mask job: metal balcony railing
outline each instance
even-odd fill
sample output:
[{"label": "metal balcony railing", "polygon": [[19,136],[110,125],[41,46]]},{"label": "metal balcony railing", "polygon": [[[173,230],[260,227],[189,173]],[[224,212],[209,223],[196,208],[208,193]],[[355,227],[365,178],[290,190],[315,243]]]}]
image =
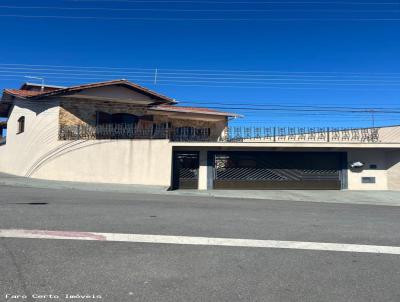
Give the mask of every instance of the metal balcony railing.
[{"label": "metal balcony railing", "polygon": [[85,140],[108,139],[166,139],[178,142],[229,142],[240,143],[263,142],[277,143],[282,142],[305,143],[303,142],[324,143],[368,143],[372,144],[383,143],[400,143],[400,127],[366,128],[337,128],[277,127],[228,127],[219,135],[212,135],[209,128],[196,128],[190,127],[168,128],[155,126],[144,128],[138,128],[131,124],[106,124],[108,125],[90,126],[86,125],[64,126],[60,126],[59,137],[60,140]]},{"label": "metal balcony railing", "polygon": [[141,127],[137,127],[131,124],[107,124],[95,126],[85,125],[60,126],[59,135],[59,140],[85,140],[108,139],[168,139],[174,141],[210,141],[210,131],[208,128],[202,129],[188,127],[172,128],[170,129],[163,127],[154,126],[145,128]]},{"label": "metal balcony railing", "polygon": [[145,128],[138,128],[131,124],[107,124],[95,126],[85,125],[60,126],[59,133],[59,140],[84,140],[107,139],[167,139],[169,131],[164,128],[153,127]]},{"label": "metal balcony railing", "polygon": [[349,128],[339,128],[292,127],[231,127],[226,129],[225,140],[232,142],[250,142],[254,141],[267,142],[320,142],[324,143],[337,142],[348,142],[371,143],[378,143],[380,139],[380,128],[363,128],[359,129]]}]

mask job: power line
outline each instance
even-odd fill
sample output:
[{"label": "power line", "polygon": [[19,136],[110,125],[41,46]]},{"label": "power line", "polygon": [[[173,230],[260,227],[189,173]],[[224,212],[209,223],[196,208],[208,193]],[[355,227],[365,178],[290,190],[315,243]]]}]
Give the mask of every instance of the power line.
[{"label": "power line", "polygon": [[355,83],[336,83],[338,82],[321,83],[320,81],[308,82],[295,82],[291,81],[287,82],[277,82],[272,80],[268,81],[266,80],[263,82],[257,82],[248,80],[248,81],[243,80],[241,81],[228,81],[220,80],[216,81],[208,80],[187,80],[183,79],[179,80],[175,79],[165,79],[159,78],[158,81],[161,82],[185,83],[200,83],[208,84],[206,83],[219,84],[249,84],[260,85],[264,84],[273,85],[321,85],[344,86],[368,86],[372,85],[377,86],[399,86],[400,82],[396,81],[383,81],[379,82],[375,81],[371,82]]},{"label": "power line", "polygon": [[[292,120],[308,118],[312,117],[312,119],[320,119],[329,120],[329,119],[333,120],[340,119],[340,120],[345,119],[365,119],[370,120],[372,116],[367,114],[363,115],[337,115],[325,113],[326,114],[310,113],[296,113],[290,114],[270,113],[266,113],[261,115],[257,115],[257,116],[242,112],[238,112],[245,116],[246,120],[252,119],[253,120],[260,120],[281,119],[283,118]],[[400,119],[400,117],[397,113],[397,115],[386,115],[376,116],[376,119],[384,120],[389,119]]]},{"label": "power line", "polygon": [[[389,85],[400,84],[400,77],[390,76],[368,77],[357,76],[357,78],[350,78],[334,76],[327,76],[331,78],[318,78],[321,76],[285,75],[263,75],[264,78],[255,77],[247,75],[235,75],[227,77],[224,75],[216,76],[204,76],[200,74],[196,76],[176,73],[176,75],[170,75],[167,73],[162,73],[158,71],[157,77],[160,81],[169,82],[196,83],[215,83],[256,84],[262,84],[271,83],[279,85],[305,85],[310,84],[323,85],[321,84],[334,85]],[[154,72],[139,72],[141,71],[116,73],[112,71],[82,70],[71,70],[53,69],[48,71],[40,69],[25,69],[11,70],[2,68],[0,71],[0,76],[12,76],[25,75],[28,73],[32,73],[43,76],[51,76],[54,78],[74,78],[83,77],[88,79],[118,77],[118,78],[133,77],[136,79],[154,78]]]},{"label": "power line", "polygon": [[[184,100],[186,101],[181,101],[181,103],[191,104],[200,105],[229,105],[238,106],[242,105],[261,106],[279,106],[275,104],[271,104],[268,100],[268,104],[252,104],[248,102],[244,104],[240,103],[234,103],[206,102],[200,101],[202,102],[194,101],[190,101]],[[75,79],[92,79],[87,77],[83,77],[81,78],[72,78]],[[350,107],[345,107],[335,106],[331,108],[348,108]],[[52,80],[51,82],[54,82],[63,83],[65,82],[56,81]],[[309,106],[300,106],[296,105],[295,107],[311,107]],[[22,77],[15,77],[15,79],[22,79]],[[359,107],[355,107],[352,109],[360,109]],[[374,108],[377,109],[388,109],[386,108]],[[147,82],[151,83],[153,81],[148,80]],[[168,84],[164,84],[165,87]],[[61,77],[64,78],[69,78],[67,77]],[[172,85],[175,86],[180,86],[178,85]],[[305,100],[301,100],[302,102]],[[97,79],[99,78],[94,78]]]},{"label": "power line", "polygon": [[[254,73],[267,72],[295,74],[339,74],[362,75],[400,75],[400,72],[361,72],[332,71],[293,71],[271,70],[243,70],[209,69],[182,69],[162,68],[158,68],[159,71],[167,70],[168,71],[196,72],[221,72],[244,73]],[[4,63],[0,63],[0,66],[6,66],[29,67],[39,67],[62,68],[79,68],[92,69],[129,70],[139,70],[154,71],[156,68],[118,67],[110,67],[88,66],[66,65],[50,65],[28,64],[22,64],[12,63],[8,64]]]},{"label": "power line", "polygon": [[0,64],[0,66],[5,66],[30,67],[42,67],[61,68],[74,68],[101,69],[105,69],[116,70],[114,69],[123,70],[149,70],[154,70],[154,68],[136,68],[110,67],[98,67],[88,66],[60,65],[48,65],[28,64],[8,64],[2,63],[4,64]]},{"label": "power line", "polygon": [[[260,83],[250,85],[253,83],[247,83],[247,85],[242,85],[230,83],[224,85],[216,83],[205,83],[201,84],[197,83],[181,83],[178,81],[174,81],[168,82],[158,81],[156,85],[161,86],[190,87],[226,88],[245,89],[262,89],[297,90],[332,90],[355,91],[399,91],[400,88],[393,88],[398,85],[392,84],[394,85],[386,84],[378,85],[375,87],[386,87],[384,88],[377,88],[373,87],[369,84],[363,85],[332,85],[308,87],[293,84],[293,83],[278,86],[279,84],[270,83],[269,85],[259,86],[254,86]],[[65,86],[65,80],[71,80],[77,82],[78,80],[105,81],[111,79],[108,77],[80,77],[54,76],[51,81],[53,83],[63,83]],[[144,83],[153,84],[155,80],[152,79],[148,80],[140,80],[139,83]],[[7,79],[11,80],[11,78],[16,79],[22,79],[24,76],[8,76]]]},{"label": "power line", "polygon": [[[241,77],[231,77],[227,78],[218,77],[186,76],[167,76],[157,72],[157,79],[164,82],[201,83],[235,83],[258,84],[274,83],[280,85],[286,85],[290,84],[297,85],[314,84],[319,85],[323,84],[332,85],[383,85],[400,84],[400,77],[382,78],[377,78],[339,79],[332,79],[306,78],[296,77],[292,78],[288,77],[263,78]],[[62,72],[40,71],[31,70],[17,71],[8,71],[0,70],[0,77],[4,77],[24,75],[28,73],[32,73],[43,76],[50,76],[56,78],[62,78],[56,76],[71,76],[76,77],[91,76],[95,76],[95,78],[124,78],[129,77],[139,79],[154,78],[154,73],[140,73],[138,72],[133,75],[131,74],[105,74],[106,72],[97,73],[83,72]]]},{"label": "power line", "polygon": [[395,13],[400,12],[400,10],[392,10],[394,9],[386,10],[375,10],[344,9],[315,9],[311,8],[307,9],[291,8],[283,8],[261,9],[192,9],[170,8],[123,8],[101,7],[68,7],[46,6],[18,6],[0,5],[0,8],[9,9],[35,9],[58,10],[81,11],[119,11],[160,12],[214,12],[218,13],[227,12],[232,13],[230,12],[243,13],[250,12],[254,13],[269,12],[347,12],[354,13],[352,12],[361,13]]},{"label": "power line", "polygon": [[390,117],[394,117],[399,118],[399,112],[395,113],[377,112],[373,110],[362,112],[348,112],[342,111],[338,112],[330,111],[320,111],[318,110],[306,112],[300,111],[286,111],[288,110],[280,111],[255,111],[239,109],[232,108],[228,108],[219,108],[219,110],[224,111],[229,111],[238,110],[245,115],[258,118],[263,117],[280,116],[285,116],[296,117],[306,115],[314,115],[318,116],[318,115],[330,117],[346,117],[350,118],[367,116],[369,117],[372,112],[376,113],[376,116],[382,118]]},{"label": "power line", "polygon": [[9,18],[55,19],[59,19],[92,20],[98,20],[131,21],[202,21],[217,22],[221,21],[244,22],[251,21],[260,22],[264,21],[277,22],[306,21],[330,22],[333,21],[349,21],[372,22],[396,22],[400,21],[400,18],[184,18],[162,17],[120,17],[98,16],[77,16],[55,15],[34,15],[12,14],[0,14],[0,17]]},{"label": "power line", "polygon": [[[198,79],[221,80],[248,80],[259,81],[300,80],[306,79],[311,81],[332,82],[350,81],[357,82],[367,81],[396,80],[400,79],[400,75],[397,76],[393,75],[342,75],[313,75],[291,74],[272,74],[258,74],[254,75],[248,74],[238,74],[216,73],[212,74],[198,73],[161,72],[158,68],[157,70],[159,76],[168,79]],[[103,70],[66,69],[52,69],[30,68],[14,68],[0,67],[0,73],[15,74],[22,74],[28,72],[35,72],[43,74],[78,75],[94,75],[102,73],[106,76],[124,76],[130,74],[134,74],[134,76],[141,76],[145,77],[154,75],[155,70],[147,71],[121,71],[117,73],[117,71]]]},{"label": "power line", "polygon": [[[339,89],[339,87],[291,87],[267,86],[253,86],[231,85],[215,85],[193,84],[188,84],[160,83],[157,85],[184,87],[201,87],[224,88],[230,88],[253,89],[272,89],[295,90],[326,90]],[[399,91],[400,88],[373,88],[365,89],[365,87],[352,88],[346,87],[340,87],[340,90],[353,91]]]},{"label": "power line", "polygon": [[[167,79],[205,80],[243,80],[259,82],[260,81],[299,81],[332,82],[363,82],[374,81],[396,82],[400,80],[400,76],[340,76],[318,75],[296,75],[274,74],[253,75],[221,74],[199,74],[169,73],[157,71],[158,76]],[[127,76],[134,77],[154,77],[155,71],[149,72],[132,71],[130,72],[120,72],[101,70],[79,70],[47,69],[23,69],[13,70],[0,68],[0,73],[8,75],[16,75],[28,73],[35,73],[49,75],[87,75],[94,76],[123,77]]]},{"label": "power line", "polygon": [[195,3],[218,4],[268,4],[291,5],[313,5],[317,4],[330,5],[384,5],[399,5],[399,2],[372,2],[336,1],[211,1],[189,0],[181,1],[173,0],[169,1],[155,0],[65,0],[71,2],[110,2],[135,3],[162,3],[166,4],[173,3],[183,4],[188,3]]},{"label": "power line", "polygon": [[[77,76],[86,76],[84,75],[103,77],[117,77],[126,76],[126,74],[106,74],[107,72],[102,70],[100,74],[99,72],[94,73],[89,71],[81,72],[77,71],[73,72],[62,72],[64,71],[57,72],[56,70],[50,71],[30,70],[16,71],[0,70],[0,73],[3,73],[3,75],[0,74],[0,76],[19,75],[23,75],[27,73],[35,73],[43,75],[65,75],[72,76],[70,75]],[[152,77],[153,77],[153,74],[136,72],[131,72],[128,74],[134,74],[130,76],[137,77],[141,78]]]},{"label": "power line", "polygon": [[[297,86],[315,86],[311,88],[331,87],[333,86],[356,87],[368,87],[372,86],[379,87],[396,87],[400,85],[400,81],[382,81],[366,82],[368,81],[354,83],[348,82],[322,82],[318,81],[298,82],[291,81],[283,82],[278,82],[275,80],[261,82],[247,81],[225,81],[217,80],[219,81],[207,80],[194,80],[176,79],[172,78],[168,79],[157,77],[157,83],[166,85],[168,84],[187,85],[187,86],[191,85],[211,87],[210,84],[214,87],[220,87],[216,85],[240,84],[235,87],[254,88],[258,87],[261,88],[279,87],[296,86],[291,88],[297,88]],[[82,75],[72,76],[57,74],[59,75],[51,75],[52,79],[79,80],[110,80],[110,75],[100,75],[95,77]],[[24,73],[18,75],[0,74],[0,77],[15,78],[22,78],[26,75],[33,76],[31,75],[46,77],[46,74],[38,74]],[[137,81],[154,83],[154,76],[147,76],[130,77],[135,80]],[[243,85],[259,85],[257,86],[241,86]]]},{"label": "power line", "polygon": [[[345,111],[341,110],[327,109],[299,109],[301,108],[296,109],[292,108],[293,109],[271,108],[263,108],[241,107],[233,107],[209,106],[208,108],[212,109],[227,110],[232,110],[253,111],[281,111],[304,112],[320,112],[317,114],[321,114],[321,112],[326,112],[347,113],[353,113],[351,114],[360,113],[371,113],[371,110],[366,110],[362,111],[352,110]],[[400,110],[382,110],[378,111],[374,111],[377,113],[383,113],[400,114]]]},{"label": "power line", "polygon": [[[166,86],[197,87],[236,88],[307,89],[335,89],[336,86],[346,90],[356,90],[346,88],[345,85],[360,90],[361,86],[371,86],[366,90],[380,90],[375,88],[386,86],[386,90],[393,90],[393,86],[397,86],[400,73],[366,72],[311,71],[290,71],[240,70],[194,69],[179,69],[158,69],[158,84]],[[53,83],[57,80],[107,80],[111,78],[130,78],[136,81],[151,83],[146,79],[154,79],[154,68],[137,68],[82,66],[54,65],[26,64],[0,64],[0,76],[10,78],[20,78],[24,75],[51,76]]]},{"label": "power line", "polygon": [[[262,120],[254,120],[246,116],[246,118],[244,119],[239,119],[233,120],[237,123],[241,124],[258,123],[267,124],[271,122],[275,124],[280,121],[283,117],[270,118]],[[334,122],[341,123],[344,121],[348,122],[349,121],[343,117],[330,119],[324,118],[316,118],[312,117],[314,118],[309,122],[322,122],[320,121],[329,122]],[[297,120],[293,120],[291,116],[290,120],[286,120],[283,122],[284,124],[291,123],[297,123],[301,120],[302,122],[304,119],[304,117],[302,117]],[[374,120],[380,122],[391,121],[400,121],[400,118],[394,118],[390,119],[384,118],[386,119],[376,119]],[[353,121],[360,122],[371,122],[371,118],[357,118]],[[352,119],[348,120],[351,121],[354,119]]]},{"label": "power line", "polygon": [[[213,105],[236,106],[244,106],[265,107],[290,108],[309,108],[332,109],[342,109],[359,110],[357,109],[366,110],[377,110],[381,109],[384,110],[389,109],[384,107],[372,108],[368,107],[366,108],[342,106],[331,106],[309,105],[286,105],[270,103],[269,101],[263,101],[256,103],[246,102],[236,103],[228,102],[196,101],[180,100],[179,103],[193,104],[204,105]],[[400,108],[397,109],[400,111]]]}]

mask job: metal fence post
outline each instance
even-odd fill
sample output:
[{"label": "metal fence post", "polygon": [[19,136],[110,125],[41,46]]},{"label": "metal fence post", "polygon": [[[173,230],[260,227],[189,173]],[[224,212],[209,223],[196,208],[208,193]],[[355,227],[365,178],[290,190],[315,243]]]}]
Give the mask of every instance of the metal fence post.
[{"label": "metal fence post", "polygon": [[327,127],[327,142],[330,142],[330,129],[331,128]]},{"label": "metal fence post", "polygon": [[170,131],[171,131],[169,126],[170,126],[168,122],[166,123],[165,132],[165,139],[170,139],[171,136],[170,133],[171,135]]},{"label": "metal fence post", "polygon": [[78,125],[77,128],[77,138],[79,141],[80,137],[80,125]]}]

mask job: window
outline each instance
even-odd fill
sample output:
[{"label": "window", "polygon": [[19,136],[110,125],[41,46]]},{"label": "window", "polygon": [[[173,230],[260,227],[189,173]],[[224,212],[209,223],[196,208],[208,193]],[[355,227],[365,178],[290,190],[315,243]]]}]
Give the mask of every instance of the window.
[{"label": "window", "polygon": [[135,125],[138,121],[138,117],[134,115],[126,113],[122,113],[110,114],[103,112],[97,112],[97,125],[112,124],[131,124]]},{"label": "window", "polygon": [[165,122],[167,123],[153,124],[153,130],[152,128],[153,135],[154,137],[165,138],[168,134],[168,130],[171,129],[171,123],[169,123]]},{"label": "window", "polygon": [[18,119],[18,130],[17,134],[23,133],[25,129],[25,118],[26,117],[22,116]]},{"label": "window", "polygon": [[375,184],[376,182],[376,178],[374,177],[362,177],[362,183],[365,184]]},{"label": "window", "polygon": [[98,125],[111,124],[112,122],[111,114],[110,114],[103,112],[97,112],[97,119],[96,124]]},{"label": "window", "polygon": [[138,119],[135,115],[133,115],[125,113],[118,113],[112,115],[112,123],[117,124],[136,124]]},{"label": "window", "polygon": [[199,141],[202,140],[206,141],[209,140],[211,131],[210,128],[204,128],[184,127],[178,127],[173,131],[175,132],[174,139],[177,140],[192,140],[194,139]]},{"label": "window", "polygon": [[178,135],[182,135],[199,136],[209,136],[211,131],[210,132],[210,128],[203,128],[185,127],[179,127],[175,128],[175,133]]}]

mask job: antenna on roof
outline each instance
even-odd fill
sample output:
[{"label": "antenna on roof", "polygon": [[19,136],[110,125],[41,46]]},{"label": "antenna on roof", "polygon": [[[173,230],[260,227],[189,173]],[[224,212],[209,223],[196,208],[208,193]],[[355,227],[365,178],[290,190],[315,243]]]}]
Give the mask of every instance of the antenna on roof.
[{"label": "antenna on roof", "polygon": [[34,79],[41,80],[41,92],[45,91],[44,90],[44,80],[46,80],[42,77],[28,76],[24,76],[25,78]]},{"label": "antenna on roof", "polygon": [[158,71],[157,67],[155,70],[154,83],[154,85],[157,85]]},{"label": "antenna on roof", "polygon": [[372,127],[375,128],[375,110],[373,109],[371,109],[370,112],[371,113]]}]

